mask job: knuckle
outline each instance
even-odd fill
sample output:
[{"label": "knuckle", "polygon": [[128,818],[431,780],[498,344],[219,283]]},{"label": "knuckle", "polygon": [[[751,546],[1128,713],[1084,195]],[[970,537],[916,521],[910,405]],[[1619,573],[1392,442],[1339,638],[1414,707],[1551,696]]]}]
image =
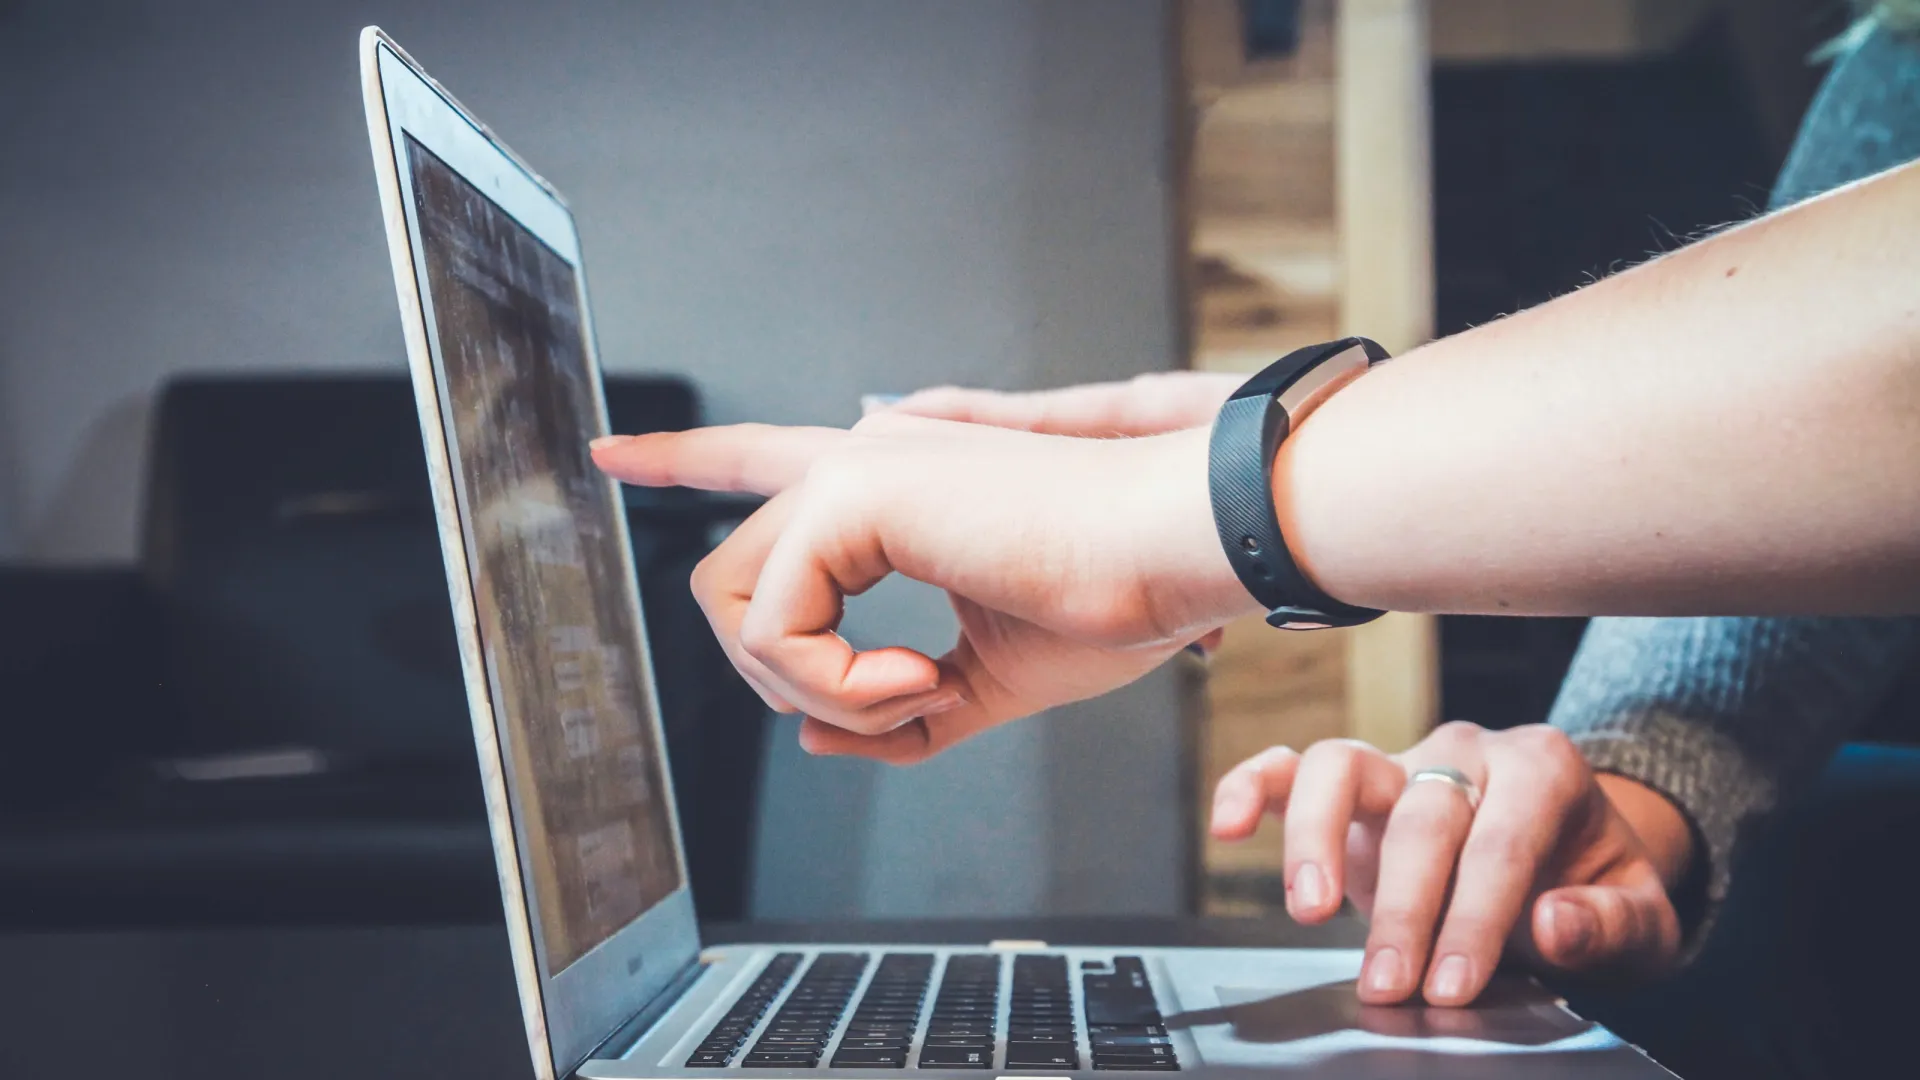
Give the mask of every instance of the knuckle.
[{"label": "knuckle", "polygon": [[1523,748],[1531,754],[1544,758],[1552,758],[1562,760],[1577,759],[1579,755],[1569,736],[1558,728],[1544,724],[1534,724],[1512,730],[1508,735],[1516,746]]},{"label": "knuckle", "polygon": [[777,651],[780,639],[777,629],[766,623],[750,616],[742,622],[739,632],[739,642],[741,650],[754,659],[770,666],[772,658]]},{"label": "knuckle", "polygon": [[1323,740],[1310,745],[1303,755],[1303,767],[1324,768],[1350,768],[1364,753],[1372,751],[1372,747],[1357,740],[1340,738]]},{"label": "knuckle", "polygon": [[1523,759],[1520,768],[1542,786],[1549,798],[1558,803],[1569,802],[1585,791],[1592,774],[1584,759],[1565,732],[1545,725],[1535,725],[1510,732],[1512,751]]},{"label": "knuckle", "polygon": [[1512,825],[1501,823],[1486,823],[1472,833],[1469,841],[1467,855],[1476,861],[1484,861],[1501,866],[1523,866],[1535,860],[1535,844],[1525,831]]},{"label": "knuckle", "polygon": [[1370,920],[1370,938],[1382,944],[1393,944],[1404,948],[1408,942],[1422,941],[1431,935],[1433,927],[1432,910],[1421,910],[1409,901],[1402,899],[1387,900],[1379,898],[1375,904]]},{"label": "knuckle", "polygon": [[718,553],[710,553],[698,561],[689,575],[689,586],[696,599],[703,601],[715,592],[716,580],[719,570],[716,561]]},{"label": "knuckle", "polygon": [[[1444,838],[1454,833],[1462,821],[1460,800],[1455,796],[1444,798],[1425,797],[1429,794],[1417,790],[1421,787],[1429,787],[1434,785],[1416,785],[1416,790],[1394,807],[1389,828],[1396,834],[1429,842]],[[1450,796],[1449,792],[1435,791],[1433,795]]]},{"label": "knuckle", "polygon": [[1468,721],[1453,720],[1440,725],[1428,736],[1426,742],[1433,747],[1445,749],[1459,749],[1470,745],[1478,740],[1484,733],[1484,729]]},{"label": "knuckle", "polygon": [[1470,955],[1497,952],[1511,930],[1511,926],[1481,913],[1449,910],[1436,953],[1462,952]]},{"label": "knuckle", "polygon": [[1277,769],[1286,767],[1299,760],[1301,756],[1299,752],[1288,746],[1276,745],[1262,751],[1242,763],[1243,767],[1255,772],[1264,773]]}]

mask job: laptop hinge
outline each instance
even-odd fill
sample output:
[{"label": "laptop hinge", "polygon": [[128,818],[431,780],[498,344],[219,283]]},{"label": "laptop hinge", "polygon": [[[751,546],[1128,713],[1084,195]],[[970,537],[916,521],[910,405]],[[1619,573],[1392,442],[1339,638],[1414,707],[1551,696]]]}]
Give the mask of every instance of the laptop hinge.
[{"label": "laptop hinge", "polygon": [[587,1060],[619,1058],[632,1049],[649,1030],[674,1006],[705,972],[707,967],[700,954],[696,954],[653,999],[637,1013],[622,1024],[589,1054]]}]

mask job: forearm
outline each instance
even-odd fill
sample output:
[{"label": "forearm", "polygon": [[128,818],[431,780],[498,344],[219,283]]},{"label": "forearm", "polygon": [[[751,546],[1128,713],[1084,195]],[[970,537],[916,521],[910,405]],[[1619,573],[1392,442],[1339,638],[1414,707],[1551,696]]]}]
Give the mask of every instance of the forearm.
[{"label": "forearm", "polygon": [[1920,168],[1906,167],[1721,234],[1527,312],[1411,351],[1335,395],[1283,443],[1273,486],[1284,530],[1303,568],[1331,594],[1348,602],[1397,610],[1523,614],[1675,614],[1904,611],[1920,604],[1920,248]]}]

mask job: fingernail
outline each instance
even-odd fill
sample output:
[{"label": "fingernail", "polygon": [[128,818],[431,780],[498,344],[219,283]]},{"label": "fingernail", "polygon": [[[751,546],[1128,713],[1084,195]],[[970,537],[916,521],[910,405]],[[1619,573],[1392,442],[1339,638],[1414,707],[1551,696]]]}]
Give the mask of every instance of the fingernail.
[{"label": "fingernail", "polygon": [[1222,787],[1216,791],[1212,812],[1213,821],[1217,824],[1224,820],[1237,821],[1246,816],[1249,801],[1245,792],[1231,787]]},{"label": "fingernail", "polygon": [[1316,864],[1309,862],[1301,865],[1296,872],[1290,891],[1296,913],[1304,913],[1318,910],[1324,902],[1326,894],[1326,885],[1324,877]]},{"label": "fingernail", "polygon": [[934,715],[948,711],[965,704],[966,699],[958,692],[948,692],[932,700],[922,708],[920,715],[925,716]]},{"label": "fingernail", "polygon": [[1471,972],[1471,963],[1465,955],[1455,954],[1443,958],[1435,972],[1432,985],[1433,996],[1453,1002],[1465,997]]},{"label": "fingernail", "polygon": [[1400,990],[1405,978],[1405,965],[1401,956],[1396,948],[1389,946],[1377,950],[1367,963],[1363,985],[1367,990],[1378,993],[1390,993]]},{"label": "fingernail", "polygon": [[618,445],[633,438],[627,435],[608,435],[596,438],[590,441],[589,446],[591,450],[599,450]]},{"label": "fingernail", "polygon": [[1562,899],[1552,904],[1549,909],[1550,930],[1557,943],[1559,950],[1573,957],[1584,955],[1588,950],[1596,929],[1593,913],[1583,905]]}]

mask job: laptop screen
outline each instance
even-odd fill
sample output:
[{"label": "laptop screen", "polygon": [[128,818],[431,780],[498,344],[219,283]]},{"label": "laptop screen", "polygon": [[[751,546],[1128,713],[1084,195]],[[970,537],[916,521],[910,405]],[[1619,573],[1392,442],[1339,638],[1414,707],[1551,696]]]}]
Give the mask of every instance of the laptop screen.
[{"label": "laptop screen", "polygon": [[613,489],[591,463],[586,441],[603,430],[575,269],[410,135],[407,147],[442,383],[441,396],[468,554],[480,641],[508,773],[524,875],[530,881],[546,974],[557,974],[682,886],[661,753],[646,685]]}]

